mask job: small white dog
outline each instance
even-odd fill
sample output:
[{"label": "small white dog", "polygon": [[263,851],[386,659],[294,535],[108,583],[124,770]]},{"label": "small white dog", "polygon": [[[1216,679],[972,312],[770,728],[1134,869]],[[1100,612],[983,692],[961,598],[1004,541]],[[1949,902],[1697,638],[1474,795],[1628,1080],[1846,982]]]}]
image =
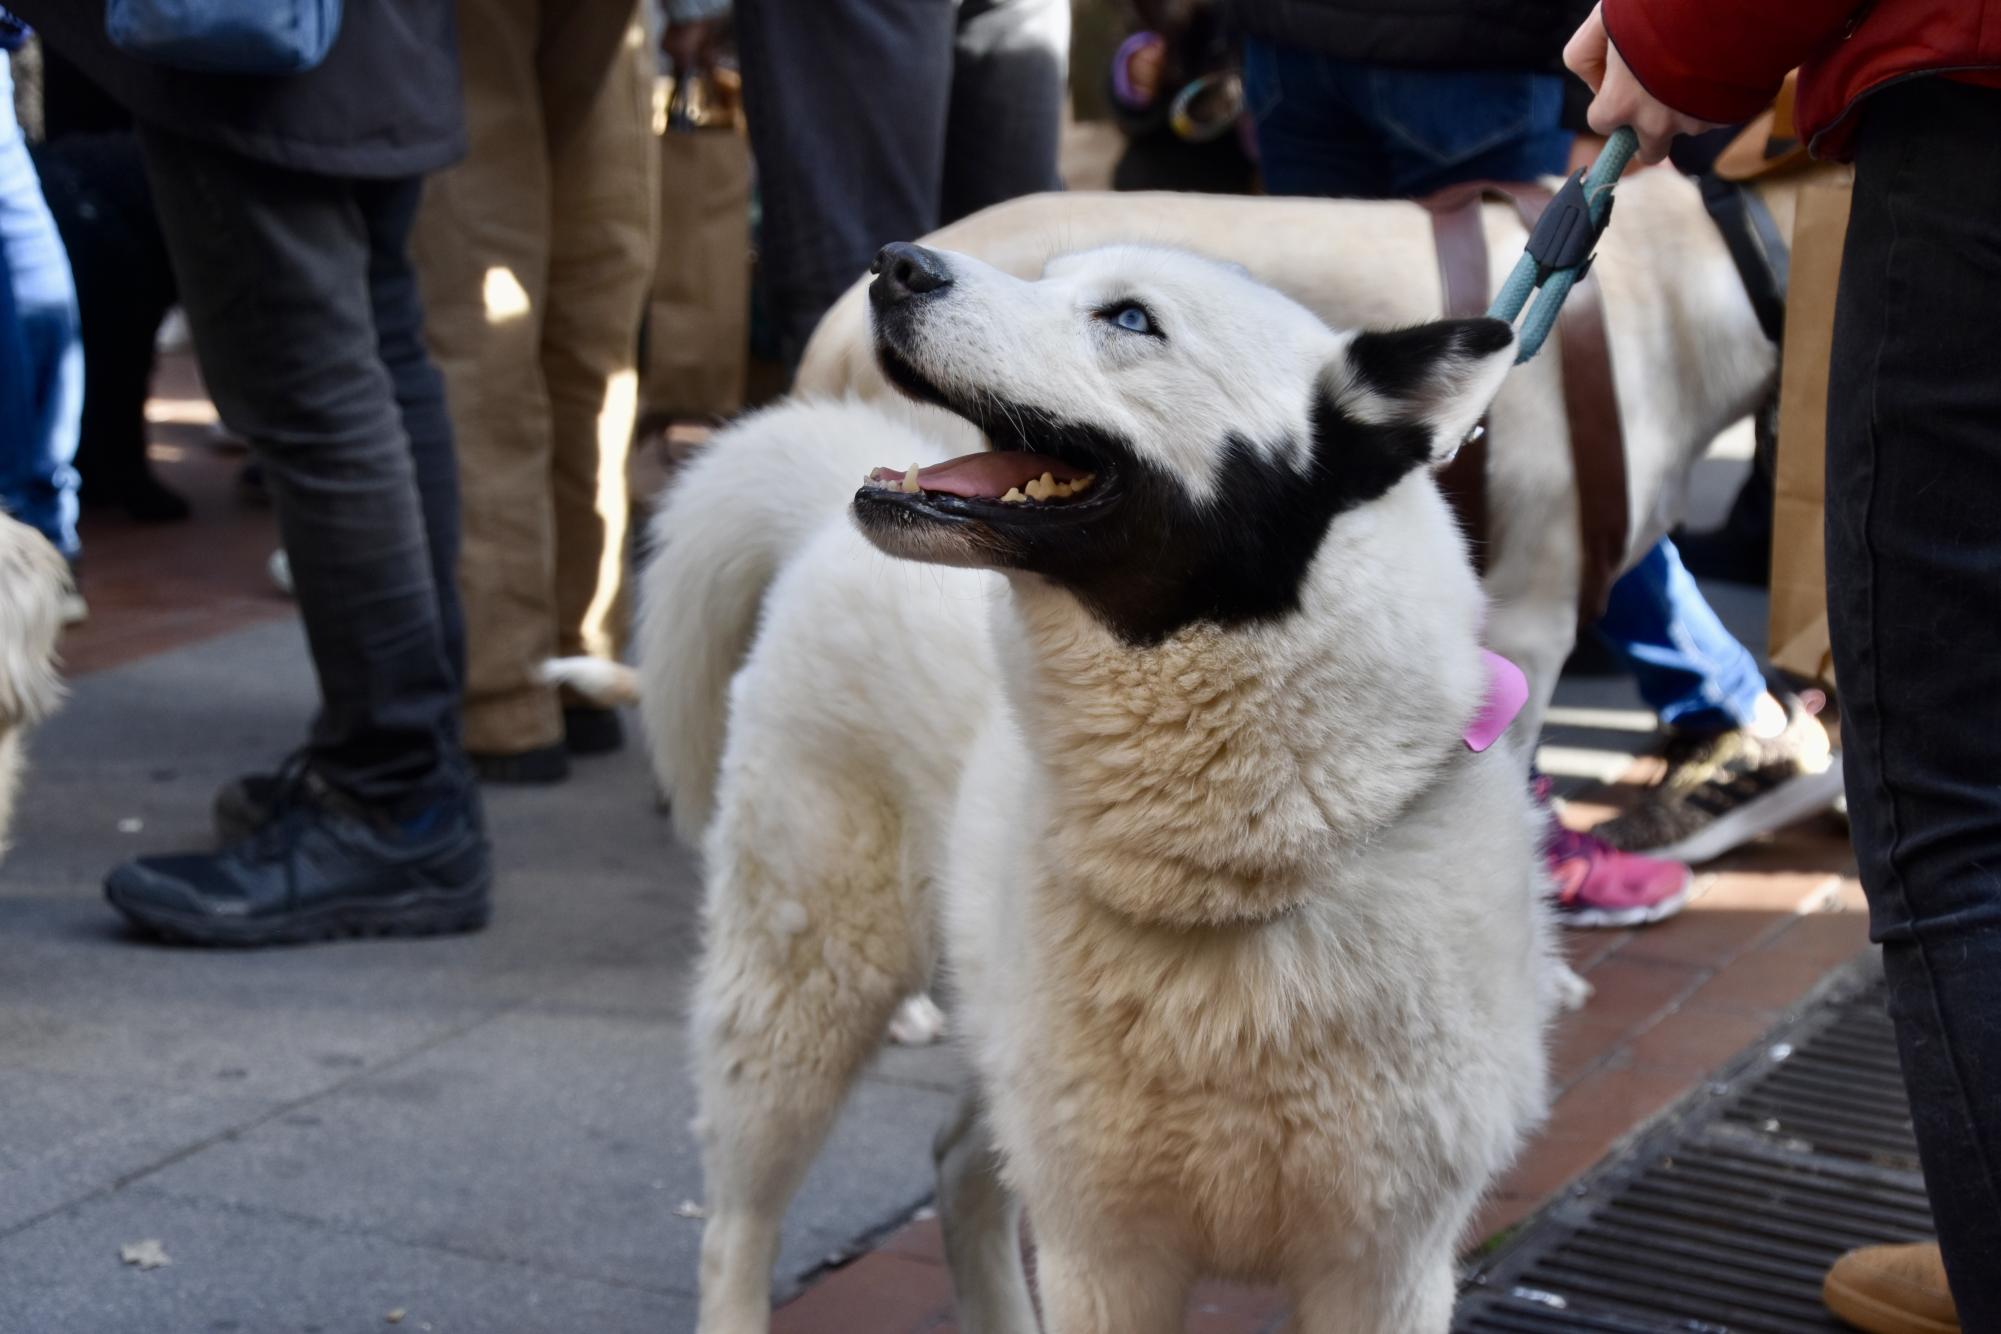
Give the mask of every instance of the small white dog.
[{"label": "small white dog", "polygon": [[706,940],[693,1017],[709,1215],[700,1265],[702,1334],[764,1332],[781,1218],[857,1072],[943,952],[979,1091],[939,1141],[940,1209],[967,1334],[1030,1334],[1036,1327],[1017,1244],[1018,1200],[1032,1216],[1049,1334],[1153,1334],[1178,1327],[1189,1286],[1205,1274],[1284,1285],[1304,1334],[1442,1334],[1450,1324],[1455,1246],[1481,1194],[1546,1110],[1544,1031],[1563,978],[1546,930],[1536,824],[1517,759],[1461,739],[1486,699],[1482,595],[1429,469],[1452,455],[1508,373],[1514,342],[1506,326],[1481,319],[1345,334],[1231,266],[1170,250],[1116,246],[1060,259],[1026,282],[957,254],[889,249],[871,294],[876,356],[902,393],[965,419],[988,448],[950,460],[918,411],[808,402],[753,417],[715,440],[671,492],[644,587],[641,702],[656,764],[682,830],[706,848]]},{"label": "small white dog", "polygon": [[4,857],[23,765],[23,733],[55,708],[62,695],[55,654],[64,598],[70,586],[67,567],[56,549],[36,531],[0,513],[0,857]]}]

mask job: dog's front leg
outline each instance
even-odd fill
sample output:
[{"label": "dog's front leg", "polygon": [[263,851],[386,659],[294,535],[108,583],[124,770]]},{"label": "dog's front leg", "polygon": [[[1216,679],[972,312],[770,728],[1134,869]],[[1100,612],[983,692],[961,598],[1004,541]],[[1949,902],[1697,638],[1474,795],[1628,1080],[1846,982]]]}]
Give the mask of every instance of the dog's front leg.
[{"label": "dog's front leg", "polygon": [[970,1082],[951,1120],[940,1131],[934,1146],[941,1227],[956,1292],[958,1327],[965,1334],[1035,1334],[1037,1323],[1023,1263],[1020,1241],[1020,1203],[1001,1179],[999,1152],[986,1122],[984,1102],[975,1083]]},{"label": "dog's front leg", "polygon": [[1149,1241],[1140,1240],[1112,1221],[1096,1227],[1076,1225],[1075,1220],[1054,1230],[1046,1229],[1039,1214],[1036,1218],[1037,1270],[1048,1334],[1160,1334],[1181,1329],[1193,1275],[1184,1257]]},{"label": "dog's front leg", "polygon": [[1422,1247],[1419,1254],[1398,1256],[1371,1255],[1343,1265],[1338,1273],[1321,1275],[1295,1292],[1295,1329],[1298,1334],[1448,1334],[1456,1293],[1452,1254],[1449,1248]]}]

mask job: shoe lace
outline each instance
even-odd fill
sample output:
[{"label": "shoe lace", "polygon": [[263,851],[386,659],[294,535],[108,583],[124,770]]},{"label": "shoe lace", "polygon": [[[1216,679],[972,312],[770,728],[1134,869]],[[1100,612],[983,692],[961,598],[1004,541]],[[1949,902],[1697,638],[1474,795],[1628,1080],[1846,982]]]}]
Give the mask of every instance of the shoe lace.
[{"label": "shoe lace", "polygon": [[265,819],[252,831],[243,848],[246,857],[255,861],[270,861],[280,857],[294,843],[293,830],[311,804],[312,790],[311,752],[309,747],[300,746],[285,757],[275,774],[269,809]]}]

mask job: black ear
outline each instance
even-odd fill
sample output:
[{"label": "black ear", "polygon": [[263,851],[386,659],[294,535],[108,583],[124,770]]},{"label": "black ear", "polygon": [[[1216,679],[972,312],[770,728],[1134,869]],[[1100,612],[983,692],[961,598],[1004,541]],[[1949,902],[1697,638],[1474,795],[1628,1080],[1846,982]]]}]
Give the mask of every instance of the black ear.
[{"label": "black ear", "polygon": [[1326,408],[1357,426],[1382,432],[1380,443],[1408,467],[1423,464],[1438,466],[1450,460],[1486,411],[1514,361],[1514,330],[1502,320],[1476,318],[1441,321],[1392,331],[1356,333],[1326,372]]}]

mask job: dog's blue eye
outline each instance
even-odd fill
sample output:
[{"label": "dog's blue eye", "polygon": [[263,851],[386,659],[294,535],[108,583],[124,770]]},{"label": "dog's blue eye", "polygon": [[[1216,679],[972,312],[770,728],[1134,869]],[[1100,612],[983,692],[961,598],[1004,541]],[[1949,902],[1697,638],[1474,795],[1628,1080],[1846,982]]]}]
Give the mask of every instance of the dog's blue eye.
[{"label": "dog's blue eye", "polygon": [[1119,327],[1132,333],[1149,334],[1155,332],[1152,320],[1144,308],[1135,303],[1126,303],[1108,312],[1109,319]]}]

